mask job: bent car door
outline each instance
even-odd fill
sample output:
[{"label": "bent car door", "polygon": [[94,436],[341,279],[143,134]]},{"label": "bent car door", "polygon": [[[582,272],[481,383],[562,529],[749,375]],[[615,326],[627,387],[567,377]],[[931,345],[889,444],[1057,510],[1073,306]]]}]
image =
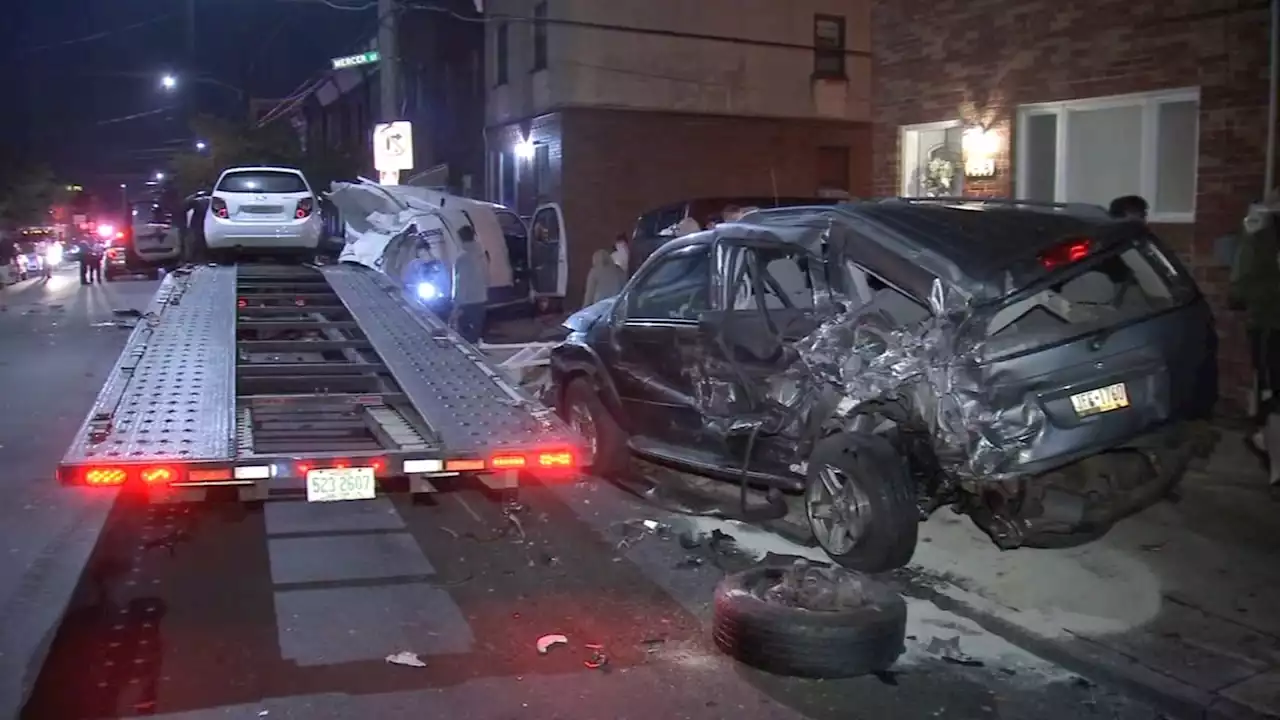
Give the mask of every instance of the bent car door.
[{"label": "bent car door", "polygon": [[710,287],[710,251],[707,245],[695,245],[674,250],[648,264],[630,285],[615,310],[614,329],[605,362],[614,378],[625,411],[635,434],[685,442],[700,430],[704,421],[695,399],[699,315],[709,307]]}]

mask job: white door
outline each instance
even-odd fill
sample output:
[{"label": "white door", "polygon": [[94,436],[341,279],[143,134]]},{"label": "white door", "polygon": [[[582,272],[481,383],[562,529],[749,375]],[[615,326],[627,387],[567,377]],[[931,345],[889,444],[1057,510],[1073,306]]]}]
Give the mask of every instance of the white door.
[{"label": "white door", "polygon": [[568,266],[567,257],[567,237],[565,233],[563,215],[559,205],[553,203],[537,207],[530,224],[529,245],[530,283],[532,296],[547,296],[564,297],[567,292]]}]

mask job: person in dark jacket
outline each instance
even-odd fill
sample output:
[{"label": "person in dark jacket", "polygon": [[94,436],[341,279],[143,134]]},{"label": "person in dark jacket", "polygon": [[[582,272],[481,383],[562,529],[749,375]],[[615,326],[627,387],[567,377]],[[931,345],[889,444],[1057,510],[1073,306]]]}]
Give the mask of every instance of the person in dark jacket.
[{"label": "person in dark jacket", "polygon": [[1136,219],[1146,222],[1150,206],[1145,199],[1137,195],[1119,196],[1111,202],[1107,213],[1114,219]]},{"label": "person in dark jacket", "polygon": [[[80,237],[77,242],[79,250],[78,255],[78,263],[80,283],[84,285],[92,284],[93,278],[92,266],[95,261],[94,256],[94,243],[93,238],[87,237]],[[100,264],[100,258],[96,261]]]},{"label": "person in dark jacket", "polygon": [[1280,500],[1280,231],[1277,227],[1280,207],[1260,204],[1251,208],[1232,269],[1229,291],[1229,302],[1232,308],[1245,312],[1245,323],[1257,382],[1258,400],[1255,431],[1249,439],[1253,449],[1267,456],[1270,488],[1274,497]]}]

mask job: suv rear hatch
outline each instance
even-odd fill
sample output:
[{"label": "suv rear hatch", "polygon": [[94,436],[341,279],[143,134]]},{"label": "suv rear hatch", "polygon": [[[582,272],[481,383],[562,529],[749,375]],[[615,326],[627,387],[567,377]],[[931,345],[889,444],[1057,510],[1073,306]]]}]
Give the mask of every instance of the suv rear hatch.
[{"label": "suv rear hatch", "polygon": [[[300,173],[282,170],[254,169],[229,171],[222,176],[212,194],[215,214],[219,217],[241,223],[279,223],[295,220],[305,207],[302,218],[310,214],[314,200],[311,191]],[[219,204],[225,204],[225,216],[222,210]]]},{"label": "suv rear hatch", "polygon": [[1216,401],[1216,337],[1212,316],[1188,271],[1141,223],[1097,225],[1090,234],[1041,240],[1034,256],[1015,258],[1004,271],[1014,291],[976,313],[974,321],[985,324],[983,358],[993,404],[1001,408],[1034,403],[1045,413],[1044,429],[1007,471],[1040,472],[1124,444],[1166,422],[1202,417]]}]

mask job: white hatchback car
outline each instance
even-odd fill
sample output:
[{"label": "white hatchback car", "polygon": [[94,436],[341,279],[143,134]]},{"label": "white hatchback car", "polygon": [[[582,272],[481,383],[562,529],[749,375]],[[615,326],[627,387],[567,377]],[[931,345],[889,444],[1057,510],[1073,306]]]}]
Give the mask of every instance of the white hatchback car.
[{"label": "white hatchback car", "polygon": [[204,222],[204,234],[207,247],[210,251],[256,250],[261,251],[284,250],[313,250],[317,248],[324,229],[317,198],[301,171],[292,168],[274,167],[234,167],[223,171],[214,187]]}]

